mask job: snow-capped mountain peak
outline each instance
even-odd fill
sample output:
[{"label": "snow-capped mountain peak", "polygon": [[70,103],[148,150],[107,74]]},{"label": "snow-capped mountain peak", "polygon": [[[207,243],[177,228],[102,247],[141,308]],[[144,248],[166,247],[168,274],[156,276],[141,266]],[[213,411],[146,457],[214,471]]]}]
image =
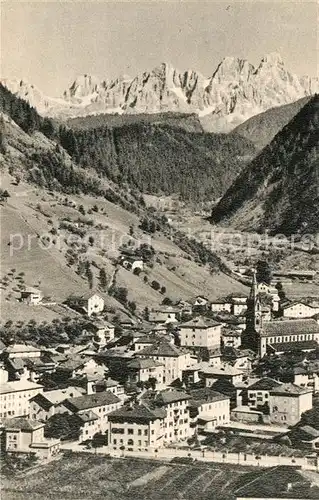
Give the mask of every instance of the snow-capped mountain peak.
[{"label": "snow-capped mountain peak", "polygon": [[106,79],[101,81],[96,77],[85,74],[78,77],[64,93],[62,99],[55,99],[44,96],[38,88],[24,82],[2,81],[10,90],[36,107],[41,114],[59,117],[82,116],[101,113],[152,113],[172,111],[183,113],[198,113],[207,128],[214,131],[227,131],[254,115],[276,106],[289,103],[319,91],[319,78],[301,77],[288,72],[279,53],[274,52],[264,56],[255,68],[248,60],[232,57],[224,57],[210,77],[191,69],[182,72],[168,62],[163,62],[149,71],[145,71],[131,78],[125,75],[112,80]]}]

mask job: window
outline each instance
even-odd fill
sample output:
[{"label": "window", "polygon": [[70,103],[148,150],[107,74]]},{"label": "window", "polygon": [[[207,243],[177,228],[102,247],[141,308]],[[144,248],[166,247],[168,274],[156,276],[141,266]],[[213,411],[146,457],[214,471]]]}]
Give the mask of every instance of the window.
[{"label": "window", "polygon": [[147,436],[148,435],[148,431],[146,428],[144,431],[144,435]]},{"label": "window", "polygon": [[134,434],[134,429],[129,428],[128,430],[128,434],[130,435]]},{"label": "window", "polygon": [[113,444],[116,445],[117,443],[117,439],[113,439]]},{"label": "window", "polygon": [[138,429],[138,435],[141,436],[142,434],[142,430],[140,429]]}]

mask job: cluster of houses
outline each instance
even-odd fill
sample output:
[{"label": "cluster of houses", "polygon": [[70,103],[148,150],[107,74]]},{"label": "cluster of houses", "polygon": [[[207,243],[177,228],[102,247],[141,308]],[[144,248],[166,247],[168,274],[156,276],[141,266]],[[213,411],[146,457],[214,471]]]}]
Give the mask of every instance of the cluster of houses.
[{"label": "cluster of houses", "polygon": [[[85,345],[55,345],[45,348],[29,344],[0,345],[0,413],[1,429],[7,453],[35,453],[42,457],[51,457],[59,451],[60,440],[43,437],[46,426],[55,415],[73,415],[79,430],[77,441],[85,442],[100,434],[105,435],[110,450],[125,449],[137,451],[153,450],[200,435],[231,427],[232,423],[279,426],[289,432],[289,427],[298,424],[304,412],[313,408],[313,397],[319,390],[319,363],[315,357],[308,359],[308,353],[318,353],[319,335],[318,307],[315,302],[281,303],[277,289],[271,285],[257,282],[254,273],[249,296],[233,295],[213,302],[202,296],[172,305],[162,305],[149,311],[148,321],[133,321],[121,325],[119,334],[113,325],[103,318],[104,300],[97,291],[73,299],[72,306],[92,320],[92,332]],[[299,361],[293,369],[293,379],[289,382],[262,376],[256,377],[254,370],[263,357],[280,356],[292,351],[303,353],[304,362]],[[311,448],[319,449],[319,433],[308,425],[306,429],[298,430],[301,441]],[[31,292],[27,299],[32,306],[38,304],[39,291]]]}]

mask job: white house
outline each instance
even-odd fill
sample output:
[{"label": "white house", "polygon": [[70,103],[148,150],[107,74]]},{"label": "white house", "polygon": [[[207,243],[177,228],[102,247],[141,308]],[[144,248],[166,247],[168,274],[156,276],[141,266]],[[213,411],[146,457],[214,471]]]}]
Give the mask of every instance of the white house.
[{"label": "white house", "polygon": [[109,413],[121,407],[124,402],[110,391],[96,393],[84,395],[83,396],[70,398],[63,401],[56,406],[56,413],[64,413],[75,414],[83,418],[83,425],[87,422],[93,422],[86,425],[85,424],[79,441],[90,439],[98,432],[105,432],[108,428],[108,413]]},{"label": "white house", "polygon": [[185,352],[174,345],[163,339],[159,339],[157,342],[135,353],[135,357],[150,358],[163,364],[164,368],[163,375],[163,384],[168,385],[177,379],[181,379],[183,370],[192,364],[194,364],[189,352]]},{"label": "white house", "polygon": [[89,292],[79,297],[74,297],[70,299],[71,303],[80,308],[90,317],[93,313],[98,314],[102,312],[104,308],[105,303],[103,298],[97,293],[93,292]]},{"label": "white house", "polygon": [[211,311],[214,312],[226,312],[231,313],[232,307],[232,302],[226,299],[218,299],[220,300],[215,300],[211,302]]},{"label": "white house", "polygon": [[150,408],[144,404],[139,402],[134,405],[130,404],[126,405],[112,412],[108,416],[109,427],[108,432],[108,443],[111,448],[115,450],[119,449],[132,451],[153,450],[162,447],[164,443],[165,427],[165,420],[166,414],[165,410],[158,407]]},{"label": "white house", "polygon": [[178,307],[168,306],[163,305],[156,308],[151,309],[149,313],[149,322],[164,323],[173,323],[178,321],[180,313],[180,311]]},{"label": "white house", "polygon": [[42,392],[44,393],[39,393],[30,400],[30,414],[32,419],[40,421],[44,421],[48,420],[51,416],[55,414],[55,410],[56,406],[64,400],[68,398],[75,397],[79,397],[82,395],[77,388],[71,386],[64,389],[60,389],[48,391]]},{"label": "white house", "polygon": [[204,388],[190,391],[190,402],[189,400],[191,425],[192,429],[200,431],[211,430],[219,425],[228,424],[230,420],[230,398],[225,395],[208,388]]},{"label": "white house", "polygon": [[99,349],[105,348],[106,344],[113,340],[115,335],[115,326],[109,322],[103,321],[94,323],[91,327],[91,329],[94,335],[93,340],[93,345]]},{"label": "white house", "polygon": [[200,370],[200,375],[204,378],[205,382],[205,386],[208,387],[212,386],[217,380],[226,380],[230,382],[235,385],[243,381],[243,371],[233,367],[229,364],[225,364],[225,365],[213,367],[211,366],[205,367]]},{"label": "white house", "polygon": [[281,308],[283,317],[288,318],[310,318],[315,315],[319,313],[319,303],[316,307],[315,303],[311,304],[306,303],[301,301],[295,302],[285,305]]},{"label": "white house", "polygon": [[209,304],[209,300],[208,298],[204,296],[198,295],[190,300],[190,301],[193,306],[193,307],[208,308]]},{"label": "white house", "polygon": [[21,291],[20,300],[30,305],[37,305],[41,303],[43,297],[43,293],[39,289],[32,287],[27,287],[25,290]]},{"label": "white house", "polygon": [[36,395],[43,392],[43,386],[36,383],[24,380],[17,380],[19,381],[8,382],[1,385],[0,390],[0,418],[17,417],[22,416],[27,417],[30,413],[30,399]]},{"label": "white house", "polygon": [[41,349],[28,344],[29,345],[23,344],[15,344],[8,346],[4,351],[4,352],[7,356],[9,359],[16,358],[40,358],[41,354]]}]

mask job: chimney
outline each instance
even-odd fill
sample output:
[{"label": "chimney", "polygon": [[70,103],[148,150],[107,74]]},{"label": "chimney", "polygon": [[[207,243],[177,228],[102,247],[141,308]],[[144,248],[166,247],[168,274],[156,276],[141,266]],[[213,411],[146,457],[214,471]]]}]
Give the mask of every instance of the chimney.
[{"label": "chimney", "polygon": [[94,394],[96,392],[95,388],[94,383],[93,381],[87,380],[86,385],[86,391],[87,395]]}]

